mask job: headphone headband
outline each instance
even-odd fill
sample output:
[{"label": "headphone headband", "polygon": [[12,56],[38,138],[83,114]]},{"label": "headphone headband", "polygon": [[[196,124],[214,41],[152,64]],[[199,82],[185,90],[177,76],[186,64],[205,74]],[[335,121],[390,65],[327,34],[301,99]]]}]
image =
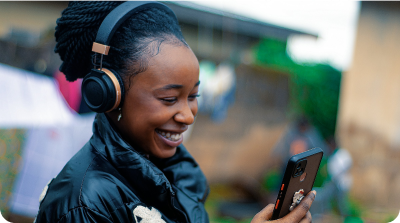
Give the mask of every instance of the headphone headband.
[{"label": "headphone headband", "polygon": [[107,55],[110,48],[109,44],[114,34],[122,23],[135,13],[150,8],[158,8],[164,11],[178,21],[172,10],[162,3],[156,2],[143,2],[130,1],[123,3],[110,12],[106,17],[101,24],[94,43],[92,49],[93,52],[101,54],[100,65],[100,69],[96,69],[96,53],[93,61],[95,66],[88,75],[86,75],[82,83],[82,94],[83,98],[90,109],[97,112],[109,112],[121,106],[124,100],[125,89],[121,76],[114,72],[106,69],[102,69],[102,65],[103,55]]},{"label": "headphone headband", "polygon": [[169,7],[161,3],[152,1],[143,2],[133,1],[128,1],[123,3],[110,12],[103,21],[100,27],[93,45],[92,51],[105,55],[108,55],[109,45],[112,37],[121,24],[130,17],[130,16],[139,11],[150,8],[157,8],[161,9],[165,11],[170,15],[177,21],[176,15],[174,13]]}]

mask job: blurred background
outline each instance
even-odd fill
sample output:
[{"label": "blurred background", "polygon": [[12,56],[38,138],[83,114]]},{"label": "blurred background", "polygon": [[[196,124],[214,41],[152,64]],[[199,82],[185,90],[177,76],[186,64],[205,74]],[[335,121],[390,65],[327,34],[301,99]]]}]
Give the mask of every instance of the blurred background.
[{"label": "blurred background", "polygon": [[[199,59],[201,80],[198,118],[186,135],[184,144],[198,162],[209,181],[211,191],[206,206],[212,222],[247,222],[268,203],[274,204],[286,163],[290,156],[317,146],[324,150],[324,157],[314,186],[318,193],[311,210],[314,222],[389,222],[395,219],[400,209],[400,89],[400,2],[310,1],[225,1],[219,2],[202,1],[198,2],[166,2],[177,15],[185,38]],[[39,205],[39,196],[49,180],[56,176],[63,166],[89,139],[94,116],[81,101],[79,80],[70,84],[58,70],[61,61],[53,50],[55,45],[54,30],[56,21],[68,2],[0,2],[0,211],[5,218],[15,223],[32,222]]]}]

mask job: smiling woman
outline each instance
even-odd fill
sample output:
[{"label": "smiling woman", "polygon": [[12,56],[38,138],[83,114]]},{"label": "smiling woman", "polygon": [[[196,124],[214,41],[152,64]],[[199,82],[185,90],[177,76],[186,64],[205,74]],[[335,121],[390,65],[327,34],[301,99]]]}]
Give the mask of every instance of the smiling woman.
[{"label": "smiling woman", "polygon": [[[182,145],[183,138],[182,134],[192,124],[197,113],[197,102],[199,82],[199,65],[196,57],[184,40],[175,16],[169,8],[159,3],[126,2],[71,2],[58,20],[55,34],[57,42],[55,50],[64,62],[60,68],[70,82],[84,77],[82,88],[83,98],[93,110],[98,112],[93,125],[93,137],[66,165],[62,171],[49,184],[43,192],[40,201],[40,209],[35,222],[208,222],[208,217],[203,205],[208,193],[206,180],[198,165]],[[99,36],[108,36],[103,33],[108,33],[110,42],[106,44],[98,41]],[[95,54],[105,45],[108,52],[100,58]],[[92,69],[93,65],[101,69]]]},{"label": "smiling woman", "polygon": [[[206,180],[198,165],[182,144],[183,138],[182,134],[193,123],[198,110],[197,100],[199,84],[199,65],[196,57],[184,40],[174,13],[163,4],[154,2],[87,2],[71,2],[57,21],[56,34],[57,45],[55,50],[64,62],[60,69],[70,82],[83,77],[82,94],[88,106],[98,113],[93,124],[93,136],[89,141],[65,166],[58,176],[50,181],[41,195],[39,212],[35,222],[158,222],[208,222],[208,216],[203,206],[209,191]],[[309,222],[310,214],[306,215],[314,194],[303,199],[306,208],[294,210],[285,221],[296,222]],[[269,205],[253,222],[257,223],[271,218],[272,210]],[[97,53],[103,54],[99,59]]]},{"label": "smiling woman", "polygon": [[114,111],[107,113],[123,137],[134,148],[142,150],[145,154],[160,158],[168,158],[174,155],[178,146],[182,143],[183,139],[182,133],[187,130],[188,126],[194,122],[194,117],[197,113],[197,102],[199,79],[199,67],[197,59],[191,50],[185,46],[175,46],[165,43],[161,45],[159,53],[148,60],[148,66],[146,70],[132,78],[130,84],[130,89],[125,96],[125,101],[122,111],[122,117],[121,121],[116,121],[120,111]]}]

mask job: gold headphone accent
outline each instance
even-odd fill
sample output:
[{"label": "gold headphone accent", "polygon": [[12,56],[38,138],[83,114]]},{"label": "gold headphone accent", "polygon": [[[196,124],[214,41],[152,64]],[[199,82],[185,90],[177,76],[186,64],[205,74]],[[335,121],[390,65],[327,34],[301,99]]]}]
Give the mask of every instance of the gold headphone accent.
[{"label": "gold headphone accent", "polygon": [[110,47],[111,46],[104,45],[99,43],[93,42],[92,49],[93,52],[99,53],[104,55],[108,55],[108,54]]},{"label": "gold headphone accent", "polygon": [[117,78],[115,76],[110,70],[103,68],[102,67],[102,71],[109,76],[113,83],[115,87],[116,93],[116,100],[114,106],[109,110],[105,112],[109,112],[117,108],[121,101],[122,94],[121,93],[121,88]]}]

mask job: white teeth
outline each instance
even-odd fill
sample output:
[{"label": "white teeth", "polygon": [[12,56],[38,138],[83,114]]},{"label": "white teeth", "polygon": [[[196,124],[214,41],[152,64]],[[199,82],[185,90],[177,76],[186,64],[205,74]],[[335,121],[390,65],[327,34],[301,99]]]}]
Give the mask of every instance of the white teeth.
[{"label": "white teeth", "polygon": [[175,137],[175,141],[179,140],[181,138],[181,134],[176,134]]},{"label": "white teeth", "polygon": [[159,130],[156,130],[157,132],[165,138],[167,138],[169,140],[173,141],[177,141],[181,139],[182,135],[183,134],[172,134],[168,132],[164,132]]}]

